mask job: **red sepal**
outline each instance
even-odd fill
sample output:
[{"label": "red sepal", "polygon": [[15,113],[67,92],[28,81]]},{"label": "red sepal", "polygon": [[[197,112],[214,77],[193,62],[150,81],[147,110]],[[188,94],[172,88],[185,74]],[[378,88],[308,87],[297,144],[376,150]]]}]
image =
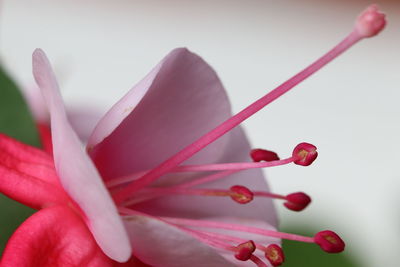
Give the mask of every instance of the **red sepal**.
[{"label": "red sepal", "polygon": [[21,143],[0,133],[0,192],[17,201],[36,209],[51,205],[69,202],[69,198],[61,186],[58,179],[54,166],[52,157],[43,151],[39,149]]},{"label": "red sepal", "polygon": [[37,123],[37,129],[38,129],[41,142],[43,150],[52,155],[53,151],[52,141],[51,130],[49,126],[49,125],[42,123]]},{"label": "red sepal", "polygon": [[10,266],[17,267],[27,266],[38,267],[52,267],[57,266],[61,267],[82,266],[94,267],[102,266],[107,267],[115,264],[101,251],[81,217],[68,206],[56,206],[38,211],[29,218],[17,229],[8,242],[3,254],[0,265],[2,267]]}]

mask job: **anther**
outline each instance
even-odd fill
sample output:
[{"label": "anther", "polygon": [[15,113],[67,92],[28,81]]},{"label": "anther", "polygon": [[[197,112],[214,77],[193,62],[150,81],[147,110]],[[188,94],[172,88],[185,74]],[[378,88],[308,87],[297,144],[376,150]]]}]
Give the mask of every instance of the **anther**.
[{"label": "anther", "polygon": [[317,149],[314,145],[307,143],[304,142],[299,144],[294,148],[292,156],[293,158],[293,162],[298,165],[304,166],[308,166],[312,164],[315,159],[317,158],[318,154],[316,150]]},{"label": "anther", "polygon": [[324,231],[318,232],[314,237],[314,239],[315,243],[319,245],[321,249],[329,253],[338,253],[343,251],[345,247],[345,244],[343,240],[334,232],[332,231],[326,230]]},{"label": "anther", "polygon": [[253,254],[254,250],[255,252],[256,247],[255,243],[251,240],[248,241],[240,244],[236,247],[237,250],[235,254],[235,258],[242,261],[246,261],[250,259]]},{"label": "anther", "polygon": [[279,156],[275,152],[267,150],[261,149],[253,149],[252,151],[251,149],[250,155],[252,159],[254,162],[267,161],[267,162],[271,161],[280,160]]},{"label": "anther", "polygon": [[281,247],[275,244],[270,244],[272,245],[268,245],[265,250],[265,256],[270,262],[273,266],[278,266],[282,265],[285,259],[285,257],[283,251]]},{"label": "anther", "polygon": [[357,19],[356,22],[356,29],[361,36],[366,37],[372,37],[376,35],[380,32],[382,31],[386,24],[385,14],[380,12],[377,5],[372,5],[367,8],[367,9],[363,11]]},{"label": "anther", "polygon": [[243,186],[237,185],[233,186],[229,189],[234,193],[232,195],[231,193],[231,198],[235,201],[241,204],[246,204],[252,201],[254,197],[254,196],[253,192],[249,190],[249,189]]},{"label": "anther", "polygon": [[311,198],[306,194],[302,192],[295,192],[297,193],[292,193],[286,196],[286,198],[284,198],[288,201],[284,203],[284,206],[289,209],[293,211],[301,211],[307,207],[311,201]]}]

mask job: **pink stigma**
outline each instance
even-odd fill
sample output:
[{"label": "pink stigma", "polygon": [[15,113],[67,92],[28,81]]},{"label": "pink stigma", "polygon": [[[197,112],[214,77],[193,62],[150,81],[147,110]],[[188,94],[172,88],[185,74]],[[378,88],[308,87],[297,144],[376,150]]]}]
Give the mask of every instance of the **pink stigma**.
[{"label": "pink stigma", "polygon": [[322,231],[317,233],[314,237],[314,239],[315,243],[319,245],[321,249],[329,253],[338,253],[343,251],[345,247],[345,243],[344,242],[335,232],[328,230],[324,231]]},{"label": "pink stigma", "polygon": [[356,21],[356,29],[361,36],[366,37],[372,37],[380,33],[384,28],[386,24],[385,14],[380,12],[377,5],[374,4],[370,6],[360,14]]}]

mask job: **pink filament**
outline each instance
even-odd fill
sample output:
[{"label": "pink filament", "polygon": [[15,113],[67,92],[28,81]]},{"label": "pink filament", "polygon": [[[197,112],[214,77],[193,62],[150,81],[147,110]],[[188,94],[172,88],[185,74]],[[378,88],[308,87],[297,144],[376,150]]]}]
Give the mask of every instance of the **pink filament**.
[{"label": "pink filament", "polygon": [[162,219],[170,223],[180,225],[197,227],[216,228],[237,231],[251,233],[266,236],[297,241],[309,243],[314,243],[314,237],[308,237],[292,234],[280,232],[253,227],[244,226],[236,224],[232,224],[217,222],[201,220],[202,221],[188,219],[176,218],[163,217]]},{"label": "pink filament", "polygon": [[270,103],[278,98],[320,69],[339,55],[363,38],[358,32],[357,30],[353,30],[348,36],[331,50],[309,66],[261,98],[201,137],[197,140],[166,160],[158,166],[150,171],[121,190],[113,197],[117,204],[118,204],[138,190],[142,189],[173,169],[174,168],[235,127]]},{"label": "pink filament", "polygon": [[172,172],[184,172],[205,171],[216,171],[237,170],[241,170],[259,168],[271,167],[278,166],[286,164],[293,162],[293,157],[290,158],[268,162],[253,162],[231,163],[212,164],[198,165],[187,165],[181,166],[174,168]]},{"label": "pink filament", "polygon": [[[229,175],[237,171],[249,169],[260,168],[272,167],[279,166],[293,162],[293,157],[291,157],[286,159],[267,162],[251,162],[229,163],[212,164],[194,165],[189,165],[179,166],[172,169],[169,173],[184,172],[189,172],[212,171],[226,171],[226,173],[212,174],[215,175],[211,180],[217,179],[221,176],[222,177]],[[113,179],[106,184],[109,188],[123,184],[129,182],[134,182],[138,178],[150,171],[142,171],[131,175]],[[198,184],[198,182],[195,183]]]},{"label": "pink filament", "polygon": [[285,201],[286,197],[286,196],[281,195],[267,192],[261,191],[253,191],[254,196],[265,197],[279,199],[284,199]]},{"label": "pink filament", "polygon": [[253,254],[250,259],[252,261],[258,266],[256,267],[268,267],[261,259]]},{"label": "pink filament", "polygon": [[223,171],[215,173],[196,179],[192,181],[182,183],[176,186],[176,188],[186,188],[196,186],[202,184],[207,183],[218,180],[224,178],[229,175],[233,174],[241,170],[237,170],[231,171],[232,170],[228,171]]}]

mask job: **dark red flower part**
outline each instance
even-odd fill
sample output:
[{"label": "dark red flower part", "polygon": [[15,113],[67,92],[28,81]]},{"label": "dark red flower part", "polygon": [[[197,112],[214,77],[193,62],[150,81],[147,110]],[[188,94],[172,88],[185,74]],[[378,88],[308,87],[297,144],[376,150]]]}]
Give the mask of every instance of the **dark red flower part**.
[{"label": "dark red flower part", "polygon": [[304,166],[308,166],[311,165],[318,155],[316,146],[313,145],[308,143],[303,142],[299,144],[294,148],[292,156],[293,156],[293,162],[298,165]]},{"label": "dark red flower part", "polygon": [[36,125],[39,132],[39,135],[44,152],[45,151],[51,154],[53,153],[53,149],[51,137],[51,130],[48,124],[41,123],[37,123]]},{"label": "dark red flower part", "polygon": [[237,248],[237,252],[235,254],[235,258],[242,261],[246,261],[249,260],[256,248],[256,247],[255,243],[251,240],[248,241],[238,245],[236,248]]},{"label": "dark red flower part", "polygon": [[253,149],[252,151],[251,149],[250,155],[253,161],[255,162],[266,161],[268,162],[273,161],[280,160],[278,154],[272,151],[267,150],[263,149]]},{"label": "dark red flower part", "polygon": [[281,247],[275,244],[272,244],[266,247],[265,256],[270,262],[273,266],[278,266],[282,265],[285,259],[285,257],[283,251]]},{"label": "dark red flower part", "polygon": [[22,143],[3,134],[0,134],[0,192],[8,197],[13,199],[35,209],[72,202],[70,198],[65,192],[60,183],[55,169],[52,157],[47,153],[39,149]]},{"label": "dark red flower part", "polygon": [[289,209],[293,211],[300,211],[304,209],[310,204],[311,200],[311,198],[306,194],[302,192],[295,192],[297,193],[292,193],[286,196],[287,203],[286,201],[284,204],[284,206]]},{"label": "dark red flower part", "polygon": [[314,237],[314,239],[315,243],[319,245],[321,249],[329,253],[338,253],[343,251],[345,247],[345,244],[343,240],[334,232],[329,230],[325,230],[325,231],[318,232]]},{"label": "dark red flower part", "polygon": [[246,187],[238,185],[234,185],[236,186],[232,186],[230,189],[234,194],[231,195],[231,198],[235,201],[241,204],[246,204],[252,201],[254,197],[254,196],[253,192]]}]

